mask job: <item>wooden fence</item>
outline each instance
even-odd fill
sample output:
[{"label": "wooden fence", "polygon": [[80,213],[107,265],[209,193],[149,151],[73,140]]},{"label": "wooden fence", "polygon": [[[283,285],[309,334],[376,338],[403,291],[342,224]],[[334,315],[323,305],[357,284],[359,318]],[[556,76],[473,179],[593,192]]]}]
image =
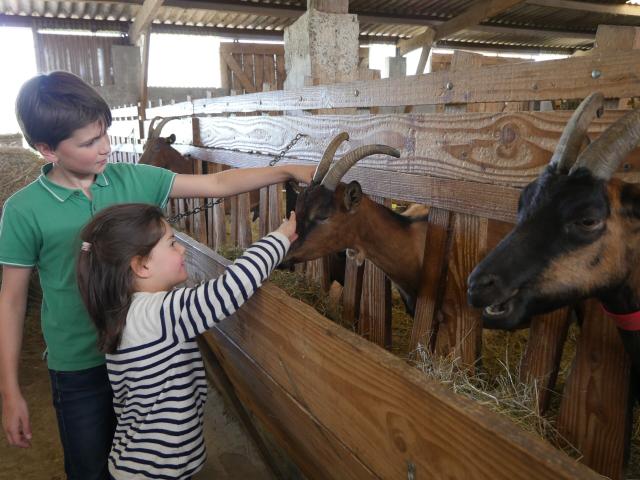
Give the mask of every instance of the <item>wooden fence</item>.
[{"label": "wooden fence", "polygon": [[[410,344],[425,343],[440,354],[453,352],[471,367],[480,355],[480,314],[466,305],[466,278],[474,266],[511,229],[520,188],[535,178],[549,158],[572,111],[500,111],[514,102],[527,107],[533,102],[583,98],[596,89],[611,99],[640,96],[640,51],[620,50],[564,60],[471,67],[459,72],[453,68],[419,76],[321,86],[194,101],[146,110],[148,115],[185,116],[168,124],[166,133],[176,134],[178,149],[194,158],[201,171],[215,171],[223,165],[232,167],[265,166],[298,132],[307,135],[288,152],[282,163],[316,163],[331,137],[343,130],[350,134],[349,148],[368,143],[384,143],[402,151],[399,159],[372,157],[361,161],[345,178],[358,180],[366,193],[377,198],[417,202],[430,206],[423,287],[418,302]],[[411,464],[422,478],[439,477],[510,478],[517,477],[590,478],[592,474],[486,411],[449,395],[383,351],[319,317],[272,286],[267,286],[237,315],[237,319],[205,337],[246,408],[264,424],[305,473],[314,478],[404,478]],[[564,436],[582,451],[584,464],[611,478],[622,478],[630,366],[613,324],[588,302],[573,367],[566,384],[557,423]],[[356,312],[359,332],[371,342],[387,348],[390,344],[388,280],[373,264],[360,269],[348,261],[343,298],[345,311]],[[566,309],[533,319],[522,376],[539,381],[543,409],[554,385],[570,319]],[[455,113],[403,114],[226,116],[222,114],[349,108],[405,107],[425,104],[456,107]],[[189,227],[193,237],[215,249],[225,242],[224,207],[203,214]],[[275,186],[260,192],[260,235],[279,224],[282,214],[281,188]],[[188,238],[192,272],[196,280],[218,272],[225,262]],[[250,240],[247,193],[232,201],[231,229],[235,243],[246,245]],[[621,168],[624,180],[637,181],[640,168],[640,151],[635,150]],[[624,112],[610,111],[591,125],[589,135],[594,138]],[[138,142],[118,142],[113,148],[129,162],[141,150]],[[125,138],[131,119],[115,122],[112,131]],[[322,281],[322,261],[308,268]]]}]

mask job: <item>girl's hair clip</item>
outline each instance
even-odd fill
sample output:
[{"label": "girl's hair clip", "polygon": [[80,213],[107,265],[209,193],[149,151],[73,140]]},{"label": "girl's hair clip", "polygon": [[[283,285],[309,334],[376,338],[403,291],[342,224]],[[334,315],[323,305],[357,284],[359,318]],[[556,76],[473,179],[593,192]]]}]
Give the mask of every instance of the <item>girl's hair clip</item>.
[{"label": "girl's hair clip", "polygon": [[91,248],[91,243],[83,241],[81,247],[81,251],[89,252]]}]

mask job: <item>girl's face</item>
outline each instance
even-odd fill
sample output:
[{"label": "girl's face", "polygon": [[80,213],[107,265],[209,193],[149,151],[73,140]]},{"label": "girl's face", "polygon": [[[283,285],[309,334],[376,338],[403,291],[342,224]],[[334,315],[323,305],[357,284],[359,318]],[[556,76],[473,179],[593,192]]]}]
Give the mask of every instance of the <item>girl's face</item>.
[{"label": "girl's face", "polygon": [[168,290],[185,281],[188,277],[185,265],[185,247],[180,244],[175,238],[173,230],[167,222],[165,222],[165,233],[151,251],[146,263],[146,265],[150,272],[151,278],[164,290]]}]

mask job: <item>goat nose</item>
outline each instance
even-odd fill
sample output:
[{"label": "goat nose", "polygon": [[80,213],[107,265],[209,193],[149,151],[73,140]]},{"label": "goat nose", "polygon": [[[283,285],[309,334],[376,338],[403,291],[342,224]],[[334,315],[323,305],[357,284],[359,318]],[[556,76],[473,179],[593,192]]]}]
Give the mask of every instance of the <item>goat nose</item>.
[{"label": "goat nose", "polygon": [[501,278],[494,274],[484,274],[476,275],[472,274],[468,280],[468,286],[467,295],[470,304],[474,306],[484,306],[492,303],[495,297],[499,297],[503,289]]}]

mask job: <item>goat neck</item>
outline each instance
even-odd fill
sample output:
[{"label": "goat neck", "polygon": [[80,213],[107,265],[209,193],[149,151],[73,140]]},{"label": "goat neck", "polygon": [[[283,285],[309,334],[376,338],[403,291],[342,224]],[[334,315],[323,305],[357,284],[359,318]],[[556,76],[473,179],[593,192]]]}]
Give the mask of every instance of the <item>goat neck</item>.
[{"label": "goat neck", "polygon": [[354,240],[354,247],[368,259],[386,273],[388,277],[406,293],[415,298],[420,282],[426,235],[426,221],[413,220],[395,213],[386,207],[371,200],[365,196],[362,200],[358,214],[354,216],[356,234]]}]

